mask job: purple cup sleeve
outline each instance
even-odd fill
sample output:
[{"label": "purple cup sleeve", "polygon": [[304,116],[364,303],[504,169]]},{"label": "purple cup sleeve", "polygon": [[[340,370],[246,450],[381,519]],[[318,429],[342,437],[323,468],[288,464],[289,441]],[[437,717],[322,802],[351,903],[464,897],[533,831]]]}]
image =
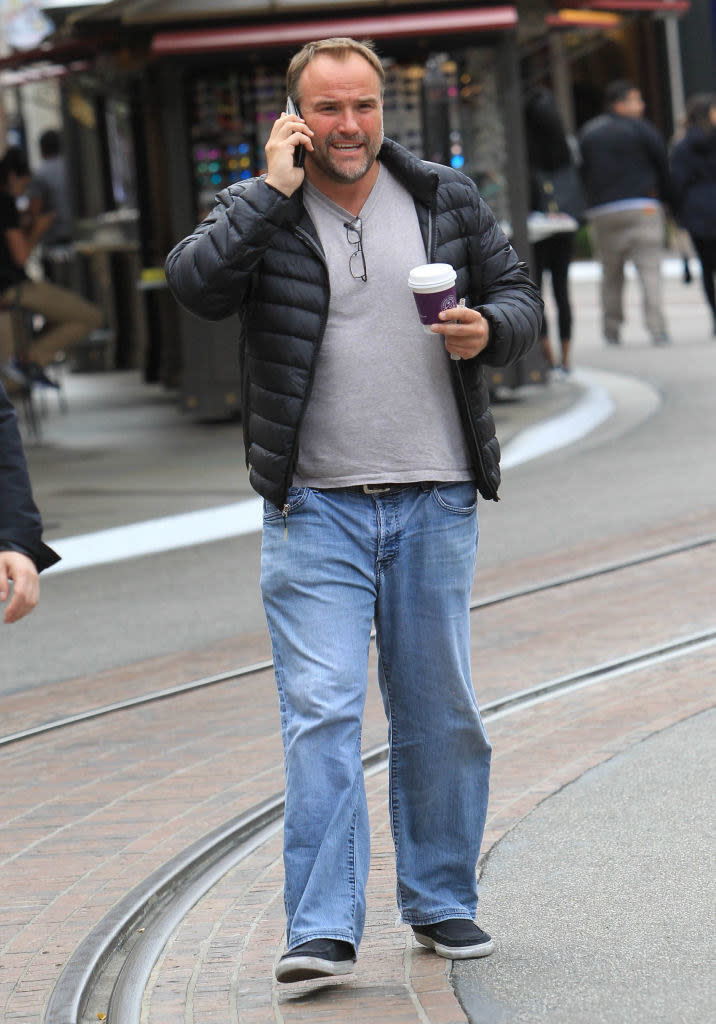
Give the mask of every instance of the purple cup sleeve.
[{"label": "purple cup sleeve", "polygon": [[430,293],[413,293],[420,320],[425,326],[439,322],[439,313],[446,309],[455,307],[457,303],[456,288],[453,286],[442,291]]}]

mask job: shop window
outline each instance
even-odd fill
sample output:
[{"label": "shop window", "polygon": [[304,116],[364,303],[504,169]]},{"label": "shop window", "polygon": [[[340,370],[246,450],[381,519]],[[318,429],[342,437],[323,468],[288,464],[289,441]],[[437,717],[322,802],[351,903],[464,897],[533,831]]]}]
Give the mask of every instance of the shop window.
[{"label": "shop window", "polygon": [[126,100],[108,96],[105,107],[105,117],[110,179],[113,203],[116,209],[135,209],[137,205],[137,193],[130,107]]},{"label": "shop window", "polygon": [[[495,47],[486,46],[462,49],[453,53],[435,52],[420,61],[385,58],[384,132],[419,157],[450,165],[471,176],[500,220],[509,220],[506,180],[506,141],[497,80]],[[244,73],[220,69],[193,76],[189,83],[192,171],[195,189],[195,208],[199,219],[213,207],[217,192],[236,181],[265,172],[265,148],[273,123],[285,107],[285,75],[283,69],[258,66]]]},{"label": "shop window", "polygon": [[506,140],[498,84],[495,49],[486,46],[462,49],[453,54],[433,52],[422,62],[398,62],[390,59],[384,60],[386,75],[384,122],[385,133],[422,158],[450,165],[464,172],[476,182],[483,196],[501,221],[509,220],[506,174]]},{"label": "shop window", "polygon": [[203,217],[213,207],[216,194],[236,181],[253,176],[256,172],[256,129],[251,81],[247,76],[228,70],[195,76],[190,83],[189,91],[192,173],[195,192],[195,204],[198,217]]}]

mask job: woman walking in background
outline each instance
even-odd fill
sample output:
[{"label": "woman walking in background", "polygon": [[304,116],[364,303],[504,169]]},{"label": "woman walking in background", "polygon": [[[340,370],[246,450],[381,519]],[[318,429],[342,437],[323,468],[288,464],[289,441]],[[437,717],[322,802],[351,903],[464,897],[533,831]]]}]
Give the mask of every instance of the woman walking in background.
[{"label": "woman walking in background", "polygon": [[673,147],[670,159],[677,220],[688,231],[701,265],[703,288],[713,316],[713,332],[716,337],[716,299],[714,278],[716,274],[716,94],[706,93],[693,95],[686,104],[686,133]]},{"label": "woman walking in background", "polygon": [[533,243],[535,281],[541,290],[544,270],[549,270],[555,302],[557,307],[561,358],[555,363],[551,349],[547,319],[543,318],[541,332],[542,349],[549,368],[569,372],[571,368],[572,313],[568,285],[568,270],[574,254],[576,232],[584,213],[585,205],[580,179],[563,125],[552,94],[546,88],[536,88],[528,95],[525,105],[527,152],[530,180],[531,207],[538,215],[530,219],[540,235]]}]

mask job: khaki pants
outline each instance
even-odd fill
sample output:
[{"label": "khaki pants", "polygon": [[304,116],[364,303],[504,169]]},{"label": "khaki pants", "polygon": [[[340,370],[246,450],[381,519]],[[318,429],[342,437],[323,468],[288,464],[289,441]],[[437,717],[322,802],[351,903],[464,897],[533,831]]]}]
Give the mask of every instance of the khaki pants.
[{"label": "khaki pants", "polygon": [[[58,352],[68,349],[82,340],[99,327],[102,321],[102,314],[98,307],[70,291],[45,281],[28,280],[6,291],[1,300],[4,306],[11,307],[14,315],[18,310],[42,315],[47,323],[40,334],[30,340],[26,351],[20,354],[43,366],[47,365]],[[15,342],[16,354],[19,340],[16,335]]]},{"label": "khaki pants", "polygon": [[624,264],[628,259],[634,263],[641,284],[645,325],[653,338],[667,333],[662,304],[661,260],[663,255],[664,217],[662,209],[658,207],[650,209],[629,209],[598,214],[589,223],[595,249],[604,269],[601,290],[604,337],[612,339],[618,338],[620,325],[623,321],[623,302]]}]

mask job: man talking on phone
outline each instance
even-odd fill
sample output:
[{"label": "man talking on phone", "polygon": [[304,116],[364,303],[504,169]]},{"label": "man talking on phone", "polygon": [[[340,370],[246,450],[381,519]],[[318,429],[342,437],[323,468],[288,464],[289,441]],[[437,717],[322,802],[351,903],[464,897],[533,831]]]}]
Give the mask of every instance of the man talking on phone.
[{"label": "man talking on phone", "polygon": [[[281,114],[266,145],[267,174],[223,190],[213,211],[167,258],[167,277],[174,294],[187,309],[206,319],[240,316],[244,438],[251,483],[264,500],[261,589],[273,648],[285,756],[286,794],[284,849],[287,950],[275,969],[280,982],[352,972],[364,926],[369,853],[369,827],[360,750],[371,626],[375,621],[379,679],[390,739],[390,813],[396,856],[398,909],[419,942],[450,959],[489,955],[493,941],[474,921],[477,904],[476,868],[487,809],[491,749],[483,728],[471,679],[469,603],[477,548],[477,495],[497,501],[500,454],[483,373],[484,364],[505,366],[523,356],[539,334],[542,301],[472,180],[446,166],[426,163],[382,135],[383,68],[372,46],[345,37],[311,42],[292,58],[287,74],[287,92],[302,114]],[[407,283],[410,269],[426,262],[452,263],[465,307],[445,310],[426,337]],[[294,159],[300,147],[306,151],[303,168]]]}]

